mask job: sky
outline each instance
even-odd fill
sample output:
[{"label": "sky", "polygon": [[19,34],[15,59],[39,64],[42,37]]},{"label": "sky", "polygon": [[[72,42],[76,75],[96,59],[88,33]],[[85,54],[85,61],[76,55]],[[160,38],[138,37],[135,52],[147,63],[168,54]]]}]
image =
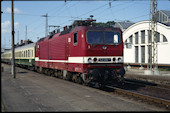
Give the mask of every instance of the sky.
[{"label": "sky", "polygon": [[[45,35],[46,18],[42,16],[48,14],[48,26],[52,25],[59,26],[62,28],[67,25],[67,26],[71,25],[74,21],[75,20],[87,19],[88,18],[92,15],[94,16],[93,19],[96,19],[96,22],[102,22],[113,21],[117,22],[126,21],[128,20],[132,22],[137,22],[147,20],[149,20],[150,6],[150,1],[148,0],[112,0],[96,0],[90,1],[86,0],[80,1],[82,0],[70,0],[65,2],[64,0],[54,0],[50,1],[14,1],[14,23],[15,29],[14,27],[15,35],[15,44],[19,42],[20,44],[20,40],[25,40],[26,38],[31,40],[35,42],[40,38],[44,37]],[[5,1],[5,0],[1,2],[1,16],[1,48],[11,48],[12,41],[11,34],[11,1]],[[170,12],[170,0],[158,0],[158,10],[169,10]],[[48,30],[51,31],[55,29],[54,27],[48,27]]]}]

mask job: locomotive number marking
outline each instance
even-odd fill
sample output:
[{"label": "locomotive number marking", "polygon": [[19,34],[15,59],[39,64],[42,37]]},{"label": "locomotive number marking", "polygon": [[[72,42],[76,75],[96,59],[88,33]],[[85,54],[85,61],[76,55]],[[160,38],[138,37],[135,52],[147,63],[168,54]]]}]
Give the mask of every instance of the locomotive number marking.
[{"label": "locomotive number marking", "polygon": [[99,60],[97,61],[104,62],[110,62],[111,60],[111,58],[99,58]]}]

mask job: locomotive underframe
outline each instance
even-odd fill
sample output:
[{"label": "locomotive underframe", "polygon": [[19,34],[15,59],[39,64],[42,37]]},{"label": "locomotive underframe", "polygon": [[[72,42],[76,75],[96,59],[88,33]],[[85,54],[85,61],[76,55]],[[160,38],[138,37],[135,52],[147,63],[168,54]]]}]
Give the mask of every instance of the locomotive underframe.
[{"label": "locomotive underframe", "polygon": [[90,68],[88,69],[88,73],[85,81],[87,80],[91,82],[94,86],[96,83],[104,86],[105,85],[121,84],[123,84],[124,80],[124,77],[125,71],[123,67],[111,68],[105,67],[101,67],[103,68]]},{"label": "locomotive underframe", "polygon": [[100,66],[103,65],[105,64],[91,64],[92,65],[87,64],[83,64],[83,67],[82,72],[77,72],[64,69],[63,70],[59,69],[55,69],[44,67],[36,67],[37,71],[41,73],[43,73],[50,76],[55,76],[55,77],[64,79],[78,83],[83,84],[81,83],[93,85],[98,84],[102,85],[123,84],[124,80],[124,77],[125,71],[123,67],[123,66],[122,62],[121,64],[113,64],[116,66],[107,66],[112,64],[106,64],[104,65],[106,66]]}]

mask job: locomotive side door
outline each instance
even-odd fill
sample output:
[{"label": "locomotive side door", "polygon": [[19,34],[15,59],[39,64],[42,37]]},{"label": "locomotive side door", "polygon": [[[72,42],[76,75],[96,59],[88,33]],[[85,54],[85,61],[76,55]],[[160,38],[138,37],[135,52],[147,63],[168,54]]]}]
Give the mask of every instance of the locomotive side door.
[{"label": "locomotive side door", "polygon": [[[65,51],[66,55],[66,59],[68,60],[69,55],[70,57],[69,50],[69,49],[71,41],[71,37],[70,35],[67,39],[66,37],[66,45],[65,43],[66,47],[66,53]],[[66,69],[67,71],[69,66],[68,63],[67,61],[65,67]]]}]

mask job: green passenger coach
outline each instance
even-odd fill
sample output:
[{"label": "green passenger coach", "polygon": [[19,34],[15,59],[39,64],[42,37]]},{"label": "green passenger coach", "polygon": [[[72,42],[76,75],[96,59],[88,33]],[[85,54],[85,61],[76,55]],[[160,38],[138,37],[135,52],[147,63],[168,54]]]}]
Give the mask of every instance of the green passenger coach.
[{"label": "green passenger coach", "polygon": [[[21,46],[15,48],[15,61],[16,65],[21,66],[28,67],[32,68],[30,67],[34,67],[35,63],[35,43],[30,43],[32,44],[28,44]],[[12,50],[9,50],[1,54],[1,61],[6,63],[11,64],[12,58]]]}]

